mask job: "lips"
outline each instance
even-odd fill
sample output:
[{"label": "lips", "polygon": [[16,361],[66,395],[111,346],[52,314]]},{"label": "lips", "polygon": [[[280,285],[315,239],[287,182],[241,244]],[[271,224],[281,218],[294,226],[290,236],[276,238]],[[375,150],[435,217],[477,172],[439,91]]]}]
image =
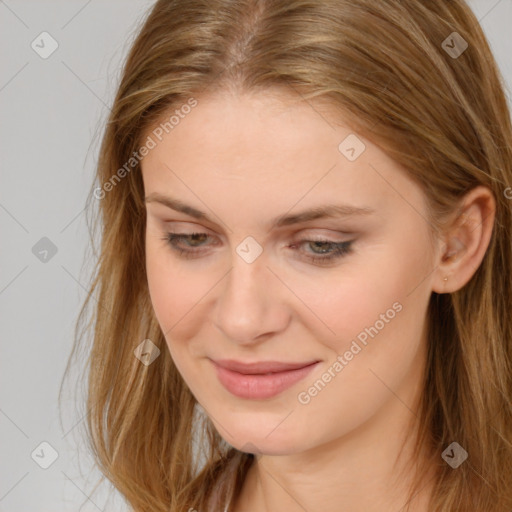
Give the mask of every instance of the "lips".
[{"label": "lips", "polygon": [[308,366],[317,362],[316,360],[307,362],[297,363],[288,363],[273,361],[248,363],[244,363],[233,360],[215,360],[214,363],[223,368],[243,374],[250,375],[255,375],[259,374],[262,375],[270,373],[276,373],[299,369]]},{"label": "lips", "polygon": [[297,363],[288,363],[272,361],[249,363],[243,363],[232,360],[217,360],[213,362],[220,383],[232,394],[240,398],[251,399],[265,399],[273,397],[289,388],[304,378],[318,365],[319,361],[313,361]]}]

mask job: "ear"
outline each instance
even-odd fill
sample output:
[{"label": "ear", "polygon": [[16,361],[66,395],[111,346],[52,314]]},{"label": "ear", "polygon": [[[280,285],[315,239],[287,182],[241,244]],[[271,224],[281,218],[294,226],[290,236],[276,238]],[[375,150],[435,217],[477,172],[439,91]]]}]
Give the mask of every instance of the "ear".
[{"label": "ear", "polygon": [[440,240],[436,270],[433,276],[433,291],[439,293],[452,293],[462,288],[472,277],[482,262],[490,241],[495,217],[495,201],[492,191],[483,186],[478,186],[466,194],[461,201],[456,213],[449,222]]}]

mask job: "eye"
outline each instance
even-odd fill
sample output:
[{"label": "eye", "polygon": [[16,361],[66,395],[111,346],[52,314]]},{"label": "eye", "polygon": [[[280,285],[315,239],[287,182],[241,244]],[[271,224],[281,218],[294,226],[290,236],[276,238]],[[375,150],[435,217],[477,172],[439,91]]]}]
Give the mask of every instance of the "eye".
[{"label": "eye", "polygon": [[[205,239],[209,237],[209,235],[205,233],[196,233],[196,232],[188,234],[171,232],[167,232],[165,237],[161,239],[166,241],[170,246],[172,250],[176,251],[179,255],[186,258],[190,258],[194,254],[198,252],[189,248],[199,247],[201,242]],[[187,248],[180,247],[179,243],[183,241],[187,241]],[[199,244],[195,246],[195,242],[199,242]],[[188,244],[192,240],[192,245]]]},{"label": "eye", "polygon": [[[302,251],[306,259],[315,263],[327,263],[333,260],[338,259],[352,252],[352,245],[353,241],[346,241],[340,242],[324,239],[302,239],[286,247],[294,249],[307,244],[307,247],[315,249],[312,251]],[[196,249],[204,246],[204,242],[211,237],[206,233],[201,233],[197,232],[184,234],[186,233],[167,232],[165,237],[161,239],[166,241],[173,251],[177,252],[180,258],[195,258],[205,251]],[[179,245],[183,242],[185,242],[186,247]],[[319,244],[321,250],[317,252]]]},{"label": "eye", "polygon": [[314,247],[318,248],[318,245],[323,246],[324,250],[317,252],[313,251],[313,253],[306,252],[306,258],[315,263],[327,263],[333,260],[341,258],[352,251],[352,245],[353,241],[349,241],[337,242],[330,240],[323,239],[319,240],[310,240],[304,239],[290,246],[292,248],[306,244],[310,248]]}]

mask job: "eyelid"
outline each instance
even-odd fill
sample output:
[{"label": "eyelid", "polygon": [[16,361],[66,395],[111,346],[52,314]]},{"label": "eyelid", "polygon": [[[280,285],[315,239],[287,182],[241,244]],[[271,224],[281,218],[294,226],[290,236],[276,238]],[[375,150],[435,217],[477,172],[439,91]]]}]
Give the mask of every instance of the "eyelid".
[{"label": "eyelid", "polygon": [[[341,237],[345,236],[350,237],[354,237],[358,233],[354,230],[350,231],[350,230],[330,229],[323,227],[311,228],[307,228],[299,229],[294,233],[294,237],[296,233],[300,233],[300,237],[316,236],[321,237],[326,237],[330,238],[335,237]],[[347,240],[339,240],[340,243]]]},{"label": "eyelid", "polygon": [[[348,229],[344,229],[332,227],[329,228],[324,226],[319,226],[285,227],[276,231],[274,237],[283,236],[283,231],[287,236],[296,237],[316,236],[319,237],[323,236],[328,237],[353,237],[359,234],[359,231]],[[181,227],[176,225],[182,224],[186,226],[186,231],[182,234],[190,234],[194,232],[203,232],[211,236],[223,238],[225,236],[199,223],[177,220],[166,220],[162,222],[165,229],[181,229]],[[349,240],[342,239],[336,241],[341,242]],[[260,241],[261,237],[256,239]],[[330,222],[327,220],[324,222]],[[290,236],[290,230],[292,231]]]},{"label": "eyelid", "polygon": [[[160,222],[164,231],[178,231],[184,234],[189,234],[203,232],[211,236],[222,236],[203,225],[192,222],[180,221],[167,221],[169,220]],[[182,223],[184,226],[183,228],[181,225]]]}]

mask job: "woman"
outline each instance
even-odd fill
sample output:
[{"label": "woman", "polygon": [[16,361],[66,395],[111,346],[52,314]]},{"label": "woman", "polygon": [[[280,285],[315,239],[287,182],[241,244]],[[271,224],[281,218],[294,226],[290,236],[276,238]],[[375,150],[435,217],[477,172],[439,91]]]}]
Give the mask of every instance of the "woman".
[{"label": "woman", "polygon": [[[90,363],[88,433],[99,467],[135,511],[340,511],[508,511],[512,509],[512,252],[511,242],[512,128],[501,76],[478,21],[463,0],[183,1],[157,0],[129,51],[101,147],[93,200],[98,201],[103,238],[91,294],[98,290]],[[89,299],[80,316],[82,326]]]}]

